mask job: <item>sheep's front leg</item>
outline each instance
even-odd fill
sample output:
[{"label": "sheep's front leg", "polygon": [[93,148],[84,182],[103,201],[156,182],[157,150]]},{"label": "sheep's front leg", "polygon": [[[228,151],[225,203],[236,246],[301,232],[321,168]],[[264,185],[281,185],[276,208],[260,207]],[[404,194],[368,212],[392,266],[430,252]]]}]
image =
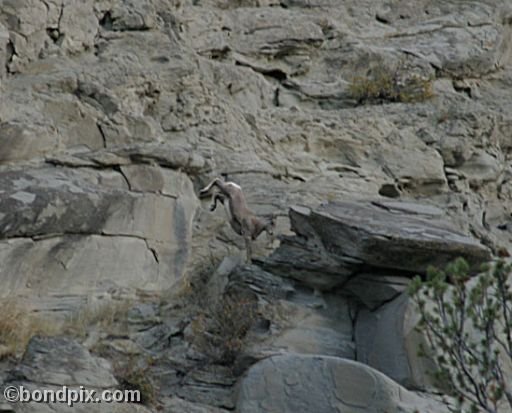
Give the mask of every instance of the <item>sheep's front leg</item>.
[{"label": "sheep's front leg", "polygon": [[219,178],[216,178],[210,182],[207,186],[200,190],[200,196],[203,196],[207,194],[212,188],[215,185],[219,186],[219,182],[221,182]]},{"label": "sheep's front leg", "polygon": [[252,261],[252,241],[250,236],[244,236],[246,251],[246,261],[249,265]]},{"label": "sheep's front leg", "polygon": [[221,201],[220,202],[224,205],[225,197],[219,193],[213,193],[212,196],[212,203],[210,206],[210,211],[212,212],[215,210],[217,206],[217,202]]}]

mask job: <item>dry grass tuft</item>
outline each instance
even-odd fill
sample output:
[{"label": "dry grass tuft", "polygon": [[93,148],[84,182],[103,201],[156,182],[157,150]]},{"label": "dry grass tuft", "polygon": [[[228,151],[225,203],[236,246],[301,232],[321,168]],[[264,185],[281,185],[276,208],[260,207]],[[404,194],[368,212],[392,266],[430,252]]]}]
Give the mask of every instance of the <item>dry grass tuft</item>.
[{"label": "dry grass tuft", "polygon": [[0,359],[11,356],[20,356],[24,351],[30,339],[36,335],[48,336],[57,334],[59,329],[57,321],[45,318],[23,306],[18,302],[13,299],[8,299],[0,301]]},{"label": "dry grass tuft", "polygon": [[171,305],[175,308],[187,308],[191,310],[194,308],[202,308],[204,299],[208,295],[207,286],[208,282],[220,262],[213,260],[206,260],[192,271],[187,273],[176,283],[168,290],[161,295],[161,302],[162,306],[167,306]]},{"label": "dry grass tuft", "polygon": [[110,332],[114,329],[124,329],[128,311],[132,305],[132,301],[113,301],[93,307],[86,306],[70,316],[64,321],[43,316],[28,309],[13,299],[0,300],[0,359],[11,356],[19,356],[25,349],[31,338],[36,335],[50,336],[64,334],[82,338],[86,337],[89,329],[93,327]]},{"label": "dry grass tuft", "polygon": [[127,313],[133,304],[131,300],[125,300],[121,301],[111,301],[93,306],[85,306],[70,316],[62,328],[64,333],[77,337],[85,337],[90,328],[95,327],[101,330],[109,332],[114,328],[121,329],[125,327],[127,319]]}]

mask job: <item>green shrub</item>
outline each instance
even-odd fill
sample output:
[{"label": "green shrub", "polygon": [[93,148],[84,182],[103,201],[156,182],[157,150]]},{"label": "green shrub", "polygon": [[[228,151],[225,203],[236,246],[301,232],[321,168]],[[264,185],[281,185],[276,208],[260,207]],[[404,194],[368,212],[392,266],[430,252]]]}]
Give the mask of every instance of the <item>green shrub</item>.
[{"label": "green shrub", "polygon": [[428,353],[433,356],[439,367],[434,378],[458,400],[458,406],[452,411],[462,412],[466,411],[475,412],[482,410],[491,413],[499,412],[500,403],[508,403],[512,409],[512,385],[507,380],[505,369],[507,364],[512,366],[512,294],[509,280],[512,267],[500,261],[472,279],[469,275],[469,265],[462,259],[457,259],[444,270],[429,269],[426,282],[416,277],[411,284],[409,291],[418,306],[421,316],[419,330],[425,332],[430,349],[420,348],[420,354]]}]

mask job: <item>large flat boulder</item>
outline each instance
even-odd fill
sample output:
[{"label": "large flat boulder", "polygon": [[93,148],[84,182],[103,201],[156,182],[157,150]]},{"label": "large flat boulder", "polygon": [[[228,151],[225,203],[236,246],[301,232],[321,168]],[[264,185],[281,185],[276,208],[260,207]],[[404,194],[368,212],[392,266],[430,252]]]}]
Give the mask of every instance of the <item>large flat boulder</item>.
[{"label": "large flat boulder", "polygon": [[464,257],[474,269],[491,258],[490,250],[475,239],[463,234],[441,216],[442,212],[437,208],[426,205],[402,202],[343,201],[345,202],[327,202],[316,208],[292,207],[289,212],[292,229],[297,235],[293,237],[284,237],[281,246],[264,262],[264,266],[283,275],[303,280],[316,288],[329,288],[344,283],[353,275],[364,269],[384,273],[391,276],[424,274],[429,266],[443,267],[449,262],[458,257]]},{"label": "large flat boulder", "polygon": [[[478,241],[457,231],[449,222],[428,214],[419,206],[397,202],[390,203],[380,202],[330,202],[309,213],[309,221],[328,252],[332,255],[342,258],[346,256],[358,259],[371,267],[390,268],[415,273],[424,273],[429,265],[443,266],[457,257],[464,257],[473,267],[490,259],[490,251]],[[300,228],[294,227],[295,215],[303,215],[302,210],[291,210],[292,227],[300,234]]]},{"label": "large flat boulder", "polygon": [[237,413],[272,413],[276,412],[287,413],[297,412],[306,413],[356,413],[409,412],[416,411],[436,413],[447,412],[447,408],[438,402],[408,391],[381,373],[363,364],[341,358],[321,356],[309,356],[290,354],[286,354],[265,359],[252,366],[240,382],[237,403]]}]

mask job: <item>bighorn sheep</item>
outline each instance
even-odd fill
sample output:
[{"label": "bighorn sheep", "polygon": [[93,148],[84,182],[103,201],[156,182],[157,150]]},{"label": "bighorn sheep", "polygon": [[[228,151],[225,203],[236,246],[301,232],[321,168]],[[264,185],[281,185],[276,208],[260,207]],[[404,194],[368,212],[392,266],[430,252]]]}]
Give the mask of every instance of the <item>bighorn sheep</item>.
[{"label": "bighorn sheep", "polygon": [[220,192],[212,192],[212,203],[210,207],[210,211],[214,211],[219,201],[224,205],[232,229],[238,234],[244,237],[247,257],[247,261],[250,262],[252,257],[252,242],[265,230],[273,241],[273,233],[275,226],[275,216],[266,217],[260,216],[256,216],[248,207],[244,195],[240,186],[233,182],[223,181],[219,178],[215,178],[213,181],[200,191],[200,195],[207,195],[214,187],[218,188]]}]

